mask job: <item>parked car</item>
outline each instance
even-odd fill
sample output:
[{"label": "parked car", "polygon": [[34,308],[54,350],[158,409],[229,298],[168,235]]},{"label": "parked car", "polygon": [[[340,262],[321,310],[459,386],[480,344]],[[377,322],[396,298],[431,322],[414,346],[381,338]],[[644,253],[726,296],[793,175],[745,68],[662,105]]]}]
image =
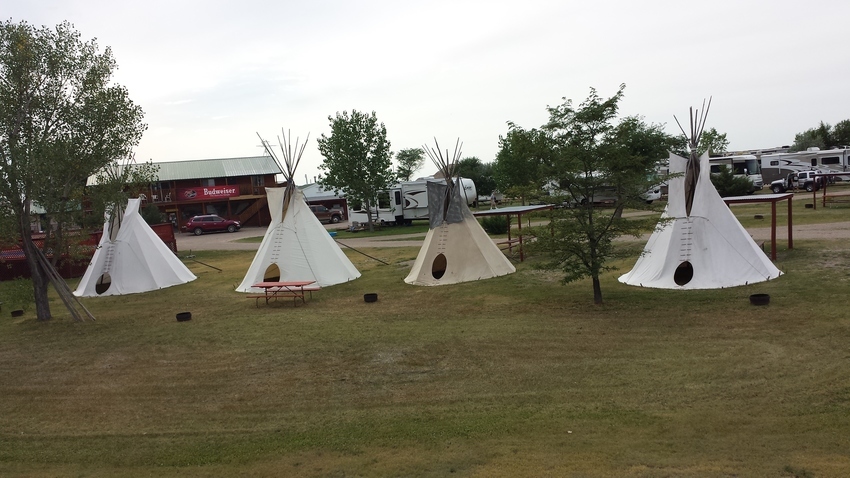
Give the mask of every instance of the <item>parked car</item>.
[{"label": "parked car", "polygon": [[776,180],[771,183],[771,189],[775,194],[783,193],[790,189],[804,189],[808,192],[816,191],[822,187],[823,178],[816,175],[821,172],[812,170],[813,171],[802,171],[789,173],[786,178]]},{"label": "parked car", "polygon": [[216,215],[202,215],[193,217],[185,224],[185,231],[193,233],[195,235],[200,235],[206,232],[223,231],[234,232],[240,229],[241,225],[239,221],[225,219]]},{"label": "parked car", "polygon": [[342,220],[342,214],[340,210],[334,209],[329,209],[325,206],[321,205],[309,205],[311,210],[321,222],[338,223]]}]

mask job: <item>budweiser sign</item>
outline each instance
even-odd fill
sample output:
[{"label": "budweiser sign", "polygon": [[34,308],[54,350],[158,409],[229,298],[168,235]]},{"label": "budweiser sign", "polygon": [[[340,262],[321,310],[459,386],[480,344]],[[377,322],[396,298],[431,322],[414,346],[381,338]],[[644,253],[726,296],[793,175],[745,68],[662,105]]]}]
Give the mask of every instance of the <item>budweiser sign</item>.
[{"label": "budweiser sign", "polygon": [[239,189],[235,186],[209,186],[207,187],[187,188],[178,190],[178,196],[179,200],[203,200],[239,196]]}]

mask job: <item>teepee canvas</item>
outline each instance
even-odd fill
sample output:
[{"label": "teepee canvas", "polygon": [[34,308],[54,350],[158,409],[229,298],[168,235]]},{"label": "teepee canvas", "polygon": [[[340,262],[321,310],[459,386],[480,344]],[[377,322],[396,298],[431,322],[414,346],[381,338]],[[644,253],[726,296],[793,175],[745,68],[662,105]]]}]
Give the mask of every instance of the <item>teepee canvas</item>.
[{"label": "teepee canvas", "polygon": [[430,227],[416,260],[405,282],[409,284],[432,286],[472,281],[505,275],[515,272],[515,268],[488,236],[471,212],[460,194],[459,180],[454,173],[460,153],[459,141],[456,146],[454,159],[448,163],[448,150],[445,157],[437,150],[424,149],[443,173],[446,182],[428,181],[427,187]]},{"label": "teepee canvas", "polygon": [[[266,188],[271,218],[271,223],[243,280],[236,290],[240,292],[262,292],[262,289],[254,288],[253,284],[269,280],[290,281],[313,280],[320,286],[325,287],[359,278],[360,274],[307,205],[302,192],[295,186],[294,175],[306,143],[299,147],[295,144],[295,158],[285,135],[280,143],[285,163],[281,168],[288,184],[283,188]],[[268,153],[277,159],[266,141],[261,139]]]},{"label": "teepee canvas", "polygon": [[141,199],[130,199],[122,215],[121,209],[116,207],[107,217],[100,242],[87,269],[73,295],[82,297],[117,295],[146,292],[189,282],[196,278],[156,234],[139,214]]},{"label": "teepee canvas", "polygon": [[689,146],[692,152],[690,159],[670,154],[670,173],[682,173],[668,182],[668,203],[659,226],[651,236],[633,269],[619,278],[620,282],[637,286],[671,289],[712,289],[737,286],[765,281],[778,277],[781,273],[758,246],[726,205],[711,182],[708,153],[698,158],[696,151],[702,126],[692,113]]}]

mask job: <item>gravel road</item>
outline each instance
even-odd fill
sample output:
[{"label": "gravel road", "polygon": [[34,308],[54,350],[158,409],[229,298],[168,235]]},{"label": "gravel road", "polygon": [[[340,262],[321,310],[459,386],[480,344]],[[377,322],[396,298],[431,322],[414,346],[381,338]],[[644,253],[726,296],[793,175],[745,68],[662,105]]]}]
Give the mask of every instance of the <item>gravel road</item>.
[{"label": "gravel road", "polygon": [[[268,228],[262,227],[248,227],[234,233],[221,232],[205,234],[200,236],[184,233],[176,233],[177,246],[179,251],[183,252],[205,250],[257,250],[260,242],[252,243],[235,242],[239,239],[251,237],[262,237]],[[420,247],[426,235],[423,233],[379,237],[355,238],[340,240],[345,244],[355,248],[384,247]],[[334,230],[347,227],[345,222],[324,227],[329,230]]]},{"label": "gravel road", "polygon": [[[203,250],[255,250],[259,249],[259,243],[246,243],[234,242],[238,239],[250,237],[261,237],[266,233],[266,228],[248,227],[234,233],[227,232],[206,234],[199,236],[182,233],[176,234],[178,250],[183,252]],[[850,221],[843,222],[793,226],[793,239],[850,239]],[[345,239],[339,241],[354,248],[400,247],[420,247],[424,239],[425,233],[389,236]],[[770,240],[770,226],[747,229],[755,240]],[[777,225],[777,239],[784,241],[787,236],[787,229],[785,225]],[[345,227],[345,223],[341,223],[325,227],[331,230]],[[648,240],[648,234],[640,240]],[[769,224],[769,217],[765,217],[765,221]]]}]

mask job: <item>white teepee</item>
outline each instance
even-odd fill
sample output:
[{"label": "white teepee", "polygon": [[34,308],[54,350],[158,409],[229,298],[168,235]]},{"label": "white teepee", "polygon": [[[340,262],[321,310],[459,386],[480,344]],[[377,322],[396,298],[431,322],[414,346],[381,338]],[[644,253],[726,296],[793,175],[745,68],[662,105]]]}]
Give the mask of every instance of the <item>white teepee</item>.
[{"label": "white teepee", "polygon": [[73,295],[82,297],[120,295],[145,292],[182,284],[195,280],[196,276],[185,266],[147,224],[139,213],[141,200],[137,198],[129,200],[122,217],[122,210],[116,207],[107,217],[100,242],[87,269]]},{"label": "white teepee", "polygon": [[[737,286],[770,280],[782,274],[756,244],[724,202],[711,182],[708,153],[698,159],[696,151],[703,124],[692,113],[690,143],[691,159],[670,154],[670,173],[683,173],[668,182],[668,203],[659,226],[651,236],[633,269],[619,278],[622,283],[638,286],[671,289],[712,289]],[[693,127],[695,118],[698,128]]]},{"label": "white teepee", "polygon": [[424,149],[446,178],[445,183],[441,181],[428,181],[427,186],[430,228],[409,275],[404,279],[407,284],[433,286],[472,281],[505,275],[515,272],[515,268],[488,236],[471,212],[460,194],[459,181],[454,174],[460,154],[460,141],[456,145],[454,158],[449,163],[447,150],[445,158],[439,150],[439,146],[434,150]]},{"label": "white teepee", "polygon": [[[360,277],[360,273],[342,251],[308,206],[301,191],[295,186],[294,175],[307,142],[293,150],[285,135],[280,141],[285,164],[280,166],[288,185],[284,188],[266,188],[271,221],[260,246],[242,282],[236,290],[240,292],[261,292],[263,289],[253,288],[254,284],[273,278],[282,281],[314,280],[317,285],[324,287],[349,281]],[[267,152],[280,163],[267,142],[261,139]],[[293,151],[298,154],[293,158]]]}]

